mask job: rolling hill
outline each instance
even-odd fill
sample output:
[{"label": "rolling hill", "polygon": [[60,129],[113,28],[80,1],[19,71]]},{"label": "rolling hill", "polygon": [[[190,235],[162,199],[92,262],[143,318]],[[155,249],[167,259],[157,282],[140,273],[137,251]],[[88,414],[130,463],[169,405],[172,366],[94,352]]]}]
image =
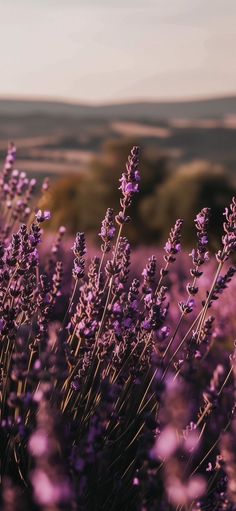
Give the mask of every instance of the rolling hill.
[{"label": "rolling hill", "polygon": [[218,98],[180,101],[158,102],[130,102],[102,105],[96,105],[74,104],[66,102],[52,101],[5,99],[0,99],[0,116],[14,116],[12,117],[37,115],[43,116],[80,118],[87,119],[101,119],[108,120],[112,119],[123,120],[123,119],[136,120],[144,119],[152,121],[173,118],[187,118],[196,119],[209,118],[218,119],[230,114],[236,114],[236,96]]},{"label": "rolling hill", "polygon": [[222,164],[231,171],[236,171],[236,146],[235,142],[236,126],[236,96],[203,100],[172,102],[142,102],[99,105],[85,105],[54,101],[0,99],[0,157],[3,158],[9,140],[14,140],[18,148],[18,164],[19,168],[37,176],[50,175],[54,178],[61,175],[86,171],[93,155],[100,151],[105,142],[115,138],[129,138],[140,144],[162,152],[181,163],[195,159],[203,159]]}]

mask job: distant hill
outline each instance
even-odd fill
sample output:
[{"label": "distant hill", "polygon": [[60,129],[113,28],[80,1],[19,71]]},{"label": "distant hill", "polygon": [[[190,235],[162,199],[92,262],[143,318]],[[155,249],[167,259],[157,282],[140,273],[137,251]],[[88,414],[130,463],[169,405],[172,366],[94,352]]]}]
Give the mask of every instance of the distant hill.
[{"label": "distant hill", "polygon": [[151,121],[160,120],[164,120],[172,118],[201,119],[219,119],[230,114],[236,114],[236,96],[189,101],[157,102],[140,102],[103,105],[95,106],[62,102],[57,101],[19,100],[0,99],[0,117],[17,117],[34,116],[67,118],[91,120],[89,119],[110,120],[132,120],[134,121],[142,119]]},{"label": "distant hill", "polygon": [[88,169],[92,157],[100,151],[109,140],[128,138],[151,151],[159,151],[179,163],[202,159],[221,164],[235,174],[236,164],[236,146],[235,142],[236,126],[236,96],[222,98],[175,102],[140,102],[93,106],[54,101],[10,100],[0,99],[0,164],[4,157],[8,141],[13,140],[18,148],[17,167],[41,178],[49,174],[52,178],[69,173],[74,174]]}]

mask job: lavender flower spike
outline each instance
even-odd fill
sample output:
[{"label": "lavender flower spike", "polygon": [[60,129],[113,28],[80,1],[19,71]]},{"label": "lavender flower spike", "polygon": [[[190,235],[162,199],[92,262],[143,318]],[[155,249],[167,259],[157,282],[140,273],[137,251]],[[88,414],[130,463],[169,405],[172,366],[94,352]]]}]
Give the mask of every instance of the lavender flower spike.
[{"label": "lavender flower spike", "polygon": [[224,231],[224,235],[222,236],[222,240],[223,248],[216,254],[216,258],[218,262],[225,262],[229,257],[236,249],[236,197],[233,197],[229,208],[225,208],[224,214],[226,219],[223,225]]},{"label": "lavender flower spike", "polygon": [[138,146],[134,146],[131,151],[126,164],[126,171],[122,173],[120,180],[121,184],[119,188],[121,191],[123,196],[120,201],[121,206],[124,211],[120,211],[116,218],[117,223],[120,224],[127,222],[130,218],[124,216],[124,212],[131,204],[134,195],[139,192],[140,180],[140,175],[138,167],[139,165],[139,153],[140,151]]},{"label": "lavender flower spike", "polygon": [[110,251],[111,245],[110,241],[111,242],[115,235],[114,216],[114,212],[112,208],[108,208],[104,219],[102,222],[101,230],[99,234],[103,242],[102,247],[102,252],[106,253]]},{"label": "lavender flower spike", "polygon": [[182,219],[178,219],[173,227],[170,232],[169,237],[165,245],[164,249],[167,255],[166,257],[165,255],[165,260],[169,262],[174,262],[175,260],[175,255],[180,252],[181,248],[180,240],[181,236],[181,232],[183,224],[183,220]]},{"label": "lavender flower spike", "polygon": [[86,254],[87,250],[86,249],[85,236],[83,232],[78,232],[76,235],[75,241],[73,246],[72,249],[76,257],[82,257]]},{"label": "lavender flower spike", "polygon": [[77,233],[75,241],[73,246],[72,249],[74,253],[75,257],[74,262],[73,273],[73,277],[76,279],[83,278],[85,269],[85,261],[83,257],[86,253],[87,252],[84,233]]}]

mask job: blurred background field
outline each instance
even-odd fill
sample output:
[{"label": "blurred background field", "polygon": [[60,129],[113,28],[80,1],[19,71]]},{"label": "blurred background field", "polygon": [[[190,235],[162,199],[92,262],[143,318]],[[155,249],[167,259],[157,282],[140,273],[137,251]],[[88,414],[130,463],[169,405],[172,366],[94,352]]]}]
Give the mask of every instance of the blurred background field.
[{"label": "blurred background field", "polygon": [[94,106],[48,101],[0,100],[0,152],[3,159],[8,141],[13,139],[18,148],[18,169],[38,179],[39,185],[47,175],[51,179],[51,187],[42,206],[52,209],[51,230],[62,224],[66,224],[69,234],[83,229],[94,239],[107,206],[118,207],[119,195],[117,183],[132,144],[140,144],[142,152],[141,169],[142,179],[141,194],[132,211],[133,222],[128,229],[128,236],[134,244],[139,242],[151,244],[166,236],[171,225],[178,216],[185,220],[185,243],[192,242],[192,221],[198,210],[207,205],[212,207],[212,222],[216,228],[225,207],[236,187],[236,96],[215,99],[172,102],[135,102]]}]

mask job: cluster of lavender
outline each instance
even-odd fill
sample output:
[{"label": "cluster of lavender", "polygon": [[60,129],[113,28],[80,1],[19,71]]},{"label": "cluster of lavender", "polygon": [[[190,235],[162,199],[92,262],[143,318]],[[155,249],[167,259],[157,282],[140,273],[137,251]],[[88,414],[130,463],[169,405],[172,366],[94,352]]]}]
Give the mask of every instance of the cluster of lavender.
[{"label": "cluster of lavender", "polygon": [[[184,298],[179,301],[176,322],[170,321],[170,273],[181,250],[182,219],[177,220],[164,247],[164,264],[153,255],[148,260],[139,278],[132,278],[132,261],[130,245],[123,232],[129,219],[128,211],[140,187],[139,148],[133,147],[120,181],[121,187],[120,211],[116,214],[109,208],[101,225],[101,257],[95,256],[89,261],[84,233],[78,233],[72,248],[74,258],[70,299],[64,291],[68,284],[63,276],[63,262],[58,258],[65,228],[61,227],[47,260],[40,260],[39,248],[43,234],[42,226],[50,217],[50,212],[39,209],[31,200],[35,183],[15,168],[16,149],[12,143],[9,147],[0,180],[0,470],[1,485],[0,511],[57,511],[61,510],[84,511],[236,511],[236,357],[233,340],[228,354],[216,341],[214,306],[234,277],[235,269],[227,262],[236,249],[236,199],[224,213],[222,244],[215,257],[215,273],[209,286],[204,291],[204,269],[210,259],[208,244],[209,209],[205,208],[195,217],[196,245],[190,255],[190,273]],[[63,304],[63,313],[55,314],[58,301]],[[48,183],[46,179],[41,192],[47,193]]]}]

